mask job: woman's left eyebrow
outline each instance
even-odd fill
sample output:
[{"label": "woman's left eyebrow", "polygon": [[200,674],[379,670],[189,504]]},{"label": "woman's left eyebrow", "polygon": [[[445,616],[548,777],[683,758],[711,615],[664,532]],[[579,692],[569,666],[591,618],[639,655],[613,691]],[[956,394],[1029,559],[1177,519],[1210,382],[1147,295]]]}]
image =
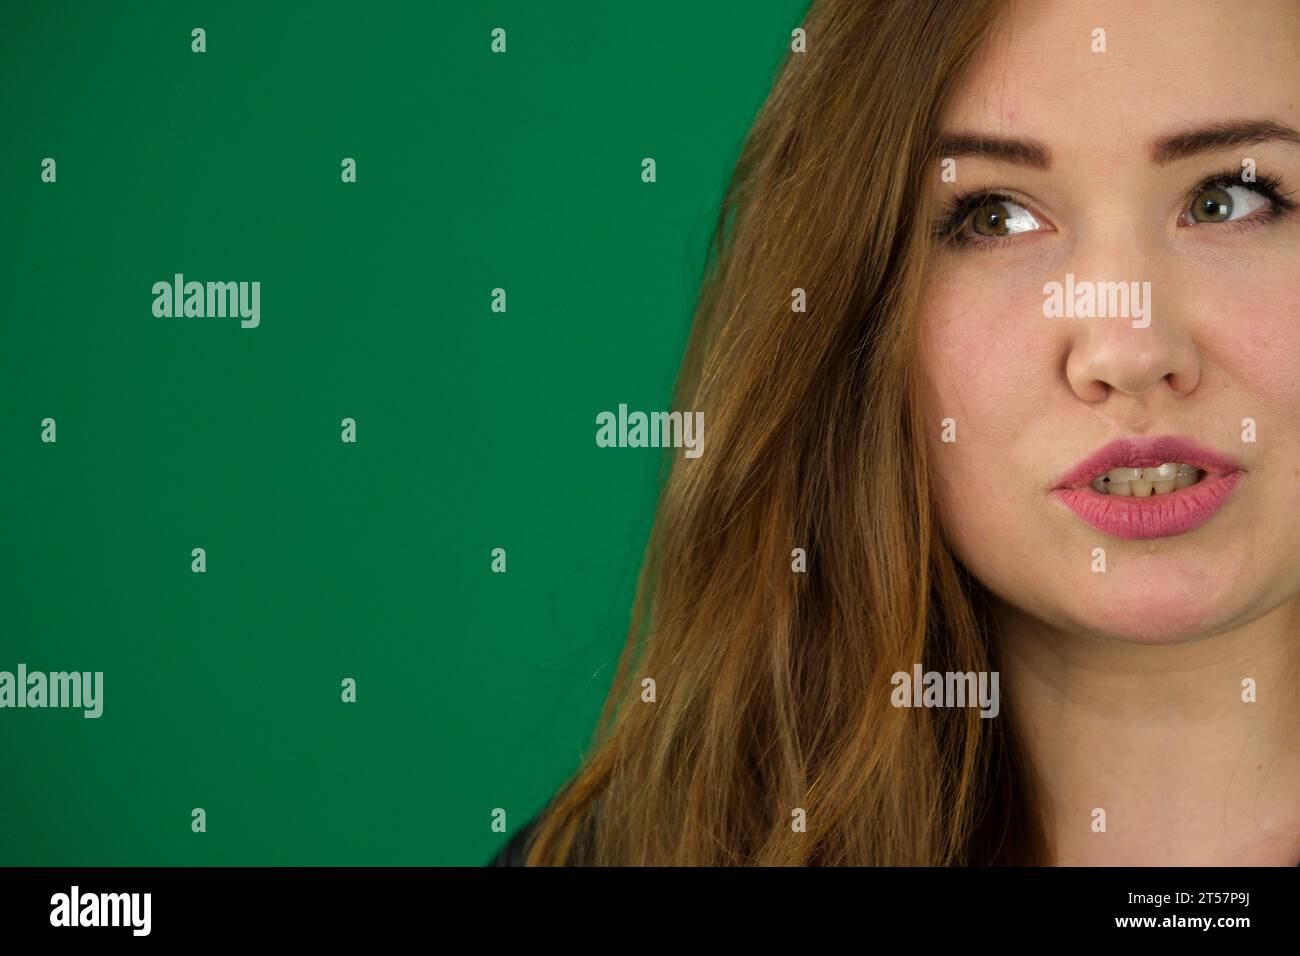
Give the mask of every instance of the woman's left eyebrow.
[{"label": "woman's left eyebrow", "polygon": [[1279,141],[1300,144],[1300,132],[1283,124],[1270,120],[1247,120],[1219,123],[1173,133],[1158,139],[1152,144],[1152,161],[1158,165],[1164,165],[1202,153],[1273,141]]},{"label": "woman's left eyebrow", "polygon": [[[1263,119],[1223,122],[1171,133],[1154,141],[1151,148],[1152,161],[1159,166],[1203,153],[1273,141],[1300,144],[1300,132],[1277,121]],[[1034,140],[1014,139],[976,133],[959,132],[946,134],[938,142],[938,155],[946,157],[977,156],[1040,169],[1050,169],[1052,160],[1048,146]]]}]

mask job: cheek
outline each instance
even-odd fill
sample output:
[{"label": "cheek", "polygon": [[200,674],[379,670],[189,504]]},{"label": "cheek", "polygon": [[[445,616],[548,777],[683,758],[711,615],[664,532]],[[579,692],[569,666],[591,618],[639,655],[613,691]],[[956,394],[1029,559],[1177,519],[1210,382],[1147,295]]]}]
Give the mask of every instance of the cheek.
[{"label": "cheek", "polygon": [[[1290,263],[1286,268],[1252,274],[1241,281],[1209,286],[1203,296],[1202,338],[1205,351],[1213,363],[1222,367],[1231,383],[1242,390],[1237,404],[1243,409],[1242,417],[1277,418],[1274,423],[1295,434],[1300,416],[1300,268]],[[1252,401],[1259,406],[1255,416],[1248,411]],[[1300,257],[1300,245],[1294,252]]]},{"label": "cheek", "polygon": [[923,365],[927,386],[928,414],[958,419],[959,430],[980,438],[980,444],[988,444],[1007,421],[1014,421],[1032,411],[1031,393],[1042,386],[1042,357],[1031,354],[1037,337],[1029,334],[1024,317],[1041,311],[1041,297],[1036,288],[1018,289],[994,282],[967,267],[951,268],[940,280],[934,282],[923,297],[922,342]]},{"label": "cheek", "polygon": [[1300,242],[1288,244],[1289,257],[1262,261],[1259,268],[1237,274],[1231,282],[1206,283],[1200,297],[1198,345],[1207,367],[1202,370],[1213,393],[1212,414],[1221,421],[1215,430],[1236,446],[1260,479],[1255,491],[1278,528],[1290,527],[1300,536]]},{"label": "cheek", "polygon": [[1288,264],[1251,283],[1245,309],[1239,295],[1219,306],[1226,311],[1236,305],[1245,320],[1238,336],[1240,354],[1232,375],[1245,384],[1234,402],[1234,426],[1249,417],[1256,423],[1255,444],[1242,446],[1253,450],[1260,464],[1259,504],[1250,557],[1259,564],[1275,566],[1282,581],[1293,589],[1300,588],[1300,243],[1295,243]]},{"label": "cheek", "polygon": [[[1012,508],[1012,478],[1022,465],[1025,450],[1020,443],[1033,427],[1040,430],[1052,386],[1051,335],[1035,334],[1025,319],[1041,313],[1039,285],[990,281],[980,270],[962,265],[932,284],[923,297],[921,348],[923,379],[923,408],[938,497],[947,529],[954,540],[982,531],[992,523],[1003,523],[1002,508]],[[956,441],[944,441],[944,420],[955,423],[948,433]]]}]

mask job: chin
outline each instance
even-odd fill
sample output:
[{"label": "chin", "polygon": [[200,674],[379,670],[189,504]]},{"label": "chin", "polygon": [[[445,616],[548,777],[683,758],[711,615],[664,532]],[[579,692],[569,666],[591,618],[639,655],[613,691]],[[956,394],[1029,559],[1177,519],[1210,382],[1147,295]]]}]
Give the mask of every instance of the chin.
[{"label": "chin", "polygon": [[1078,622],[1078,630],[1104,640],[1140,645],[1159,646],[1193,642],[1221,632],[1240,619],[1245,610],[1229,595],[1216,588],[1189,591],[1186,581],[1165,582],[1158,579],[1121,585],[1097,594],[1095,599],[1069,615]]}]

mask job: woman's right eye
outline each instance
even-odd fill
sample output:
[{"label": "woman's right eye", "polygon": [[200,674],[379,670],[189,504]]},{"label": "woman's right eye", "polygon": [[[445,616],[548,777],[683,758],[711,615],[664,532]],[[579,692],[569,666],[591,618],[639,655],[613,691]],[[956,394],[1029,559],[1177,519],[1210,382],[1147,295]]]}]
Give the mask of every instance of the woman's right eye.
[{"label": "woman's right eye", "polygon": [[987,238],[998,238],[1013,234],[1034,231],[1040,225],[1027,208],[1008,199],[989,197],[971,210],[962,228],[968,227],[977,235]]}]

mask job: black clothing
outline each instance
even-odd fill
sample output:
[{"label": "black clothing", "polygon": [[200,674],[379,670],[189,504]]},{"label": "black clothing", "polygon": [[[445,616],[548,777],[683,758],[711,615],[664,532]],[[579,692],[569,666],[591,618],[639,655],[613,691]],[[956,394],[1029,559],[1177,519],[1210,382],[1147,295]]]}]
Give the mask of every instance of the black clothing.
[{"label": "black clothing", "polygon": [[486,865],[491,866],[523,866],[532,836],[536,829],[540,817],[534,817],[526,823],[523,827],[510,837]]},{"label": "black clothing", "polygon": [[[486,865],[491,866],[523,866],[527,853],[529,841],[536,830],[540,818],[540,814],[527,822],[523,827],[510,837]],[[1295,865],[1300,868],[1300,862]]]}]

